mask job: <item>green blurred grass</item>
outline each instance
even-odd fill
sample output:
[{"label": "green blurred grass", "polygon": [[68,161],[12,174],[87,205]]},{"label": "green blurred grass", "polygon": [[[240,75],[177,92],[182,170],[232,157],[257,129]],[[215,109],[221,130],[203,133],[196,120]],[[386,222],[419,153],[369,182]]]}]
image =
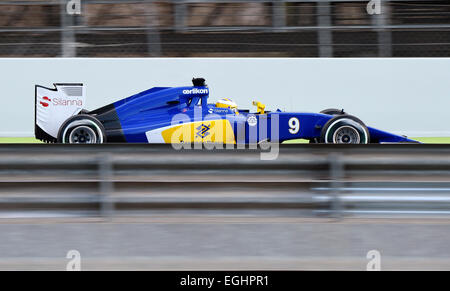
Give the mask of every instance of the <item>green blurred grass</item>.
[{"label": "green blurred grass", "polygon": [[450,137],[419,137],[415,138],[410,138],[424,143],[432,143],[441,144],[450,143]]},{"label": "green blurred grass", "polygon": [[0,143],[43,143],[33,137],[15,137],[11,138],[7,137],[0,137]]},{"label": "green blurred grass", "polygon": [[[10,138],[6,137],[0,137],[0,143],[43,143],[33,137],[14,137]],[[443,144],[450,143],[450,137],[412,137],[411,139],[419,141],[425,143],[432,143]],[[310,142],[307,140],[301,139],[297,139],[295,140],[291,140],[283,142],[286,144],[291,144],[306,143]]]}]

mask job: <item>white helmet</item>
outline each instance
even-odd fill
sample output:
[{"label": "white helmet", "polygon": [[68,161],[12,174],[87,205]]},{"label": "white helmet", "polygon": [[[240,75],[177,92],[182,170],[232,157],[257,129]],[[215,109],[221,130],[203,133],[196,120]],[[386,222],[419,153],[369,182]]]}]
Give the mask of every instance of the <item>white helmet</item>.
[{"label": "white helmet", "polygon": [[216,107],[219,108],[226,108],[230,109],[237,114],[238,113],[237,108],[237,104],[232,100],[228,98],[223,98],[216,102]]}]

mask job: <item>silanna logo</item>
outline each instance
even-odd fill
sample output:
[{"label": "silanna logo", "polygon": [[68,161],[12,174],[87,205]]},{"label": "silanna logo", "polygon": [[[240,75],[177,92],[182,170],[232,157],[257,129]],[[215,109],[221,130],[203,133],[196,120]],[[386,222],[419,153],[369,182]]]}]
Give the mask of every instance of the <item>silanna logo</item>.
[{"label": "silanna logo", "polygon": [[206,94],[208,93],[208,89],[204,88],[205,89],[192,88],[194,89],[188,90],[189,89],[183,90],[183,94]]},{"label": "silanna logo", "polygon": [[81,107],[84,105],[83,104],[82,100],[78,99],[68,100],[69,99],[57,98],[50,99],[49,97],[45,96],[41,98],[44,101],[40,101],[40,104],[44,107],[48,107],[50,103],[54,106],[76,106]]},{"label": "silanna logo", "polygon": [[[45,96],[41,99],[44,100],[46,101],[41,101],[40,100],[40,104],[44,107],[48,107],[49,105],[49,103],[47,103],[52,101],[51,100],[49,97]],[[45,102],[47,101],[48,101],[49,102]]]}]

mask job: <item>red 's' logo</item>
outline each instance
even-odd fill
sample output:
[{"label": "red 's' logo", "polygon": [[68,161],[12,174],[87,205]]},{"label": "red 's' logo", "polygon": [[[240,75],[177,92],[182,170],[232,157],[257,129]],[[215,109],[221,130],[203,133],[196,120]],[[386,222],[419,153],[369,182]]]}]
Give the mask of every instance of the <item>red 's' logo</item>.
[{"label": "red 's' logo", "polygon": [[[49,103],[41,101],[40,100],[40,104],[44,107],[48,107],[49,105]],[[41,99],[51,102],[51,99],[49,97],[45,96]]]}]

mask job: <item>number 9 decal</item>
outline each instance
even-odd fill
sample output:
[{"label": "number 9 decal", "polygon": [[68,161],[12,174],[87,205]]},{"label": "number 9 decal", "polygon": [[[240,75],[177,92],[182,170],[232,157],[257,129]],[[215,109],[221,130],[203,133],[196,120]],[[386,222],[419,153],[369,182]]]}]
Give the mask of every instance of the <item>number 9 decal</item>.
[{"label": "number 9 decal", "polygon": [[289,132],[292,134],[297,134],[299,131],[300,127],[300,123],[298,119],[299,118],[293,117],[291,118],[290,118],[288,122],[289,126]]}]

